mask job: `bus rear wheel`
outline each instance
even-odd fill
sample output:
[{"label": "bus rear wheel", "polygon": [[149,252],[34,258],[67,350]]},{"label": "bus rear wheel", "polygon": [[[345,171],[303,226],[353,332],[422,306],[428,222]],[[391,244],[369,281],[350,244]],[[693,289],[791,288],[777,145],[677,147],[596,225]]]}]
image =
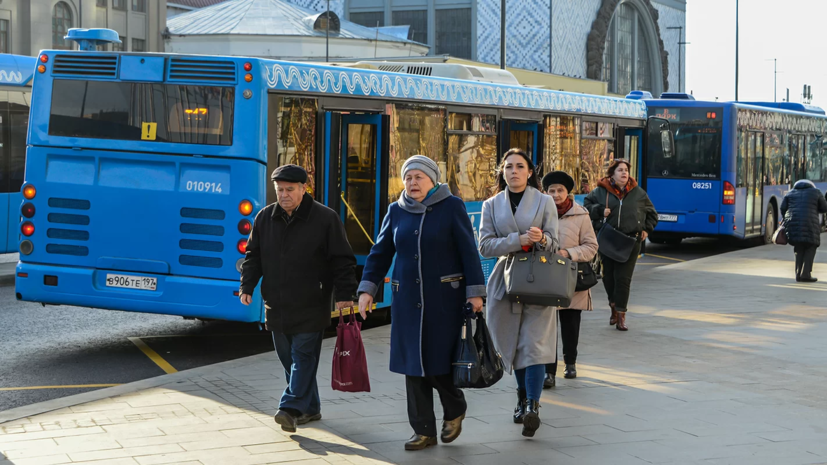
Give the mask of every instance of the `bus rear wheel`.
[{"label": "bus rear wheel", "polygon": [[763,237],[764,244],[771,244],[776,227],[775,214],[774,210],[772,206],[768,209],[766,221],[764,239]]}]

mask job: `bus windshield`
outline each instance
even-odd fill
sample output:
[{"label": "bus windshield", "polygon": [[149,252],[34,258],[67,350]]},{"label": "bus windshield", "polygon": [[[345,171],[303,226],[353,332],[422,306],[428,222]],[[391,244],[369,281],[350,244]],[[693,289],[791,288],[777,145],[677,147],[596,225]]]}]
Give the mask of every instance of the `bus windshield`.
[{"label": "bus windshield", "polygon": [[55,79],[53,87],[49,126],[49,135],[72,137],[217,145],[232,145],[232,132],[234,88],[226,87],[118,82],[83,80],[61,80]]},{"label": "bus windshield", "polygon": [[[648,177],[664,178],[718,179],[720,175],[722,139],[722,108],[649,108],[649,115],[667,119],[675,136],[675,150],[671,157],[665,156],[660,143],[650,143],[648,150]],[[649,140],[659,140],[660,124],[650,124]]]}]

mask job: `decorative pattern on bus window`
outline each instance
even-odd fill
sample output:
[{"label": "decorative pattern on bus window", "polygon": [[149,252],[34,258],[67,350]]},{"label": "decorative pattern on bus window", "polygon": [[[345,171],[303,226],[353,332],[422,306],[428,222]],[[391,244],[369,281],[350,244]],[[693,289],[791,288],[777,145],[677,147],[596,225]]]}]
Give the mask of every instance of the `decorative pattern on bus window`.
[{"label": "decorative pattern on bus window", "polygon": [[579,117],[557,116],[545,116],[544,139],[543,170],[546,173],[557,170],[566,172],[575,179],[576,185],[573,194],[585,193],[595,186],[600,172],[599,167],[592,166],[589,162],[581,157],[581,121]]},{"label": "decorative pattern on bus window", "polygon": [[[766,185],[775,185],[788,184],[788,177],[789,157],[786,149],[785,134],[781,132],[766,131],[765,134],[765,158],[767,161],[767,167],[766,174],[767,180]],[[742,156],[745,157],[746,151],[747,138],[749,133],[744,131],[743,134],[743,151]],[[746,180],[746,172],[744,167],[743,179]],[[739,187],[742,187],[746,185],[744,180]]]},{"label": "decorative pattern on bus window", "polygon": [[396,201],[404,188],[404,183],[401,177],[401,168],[405,161],[410,157],[417,154],[426,156],[437,162],[441,173],[440,182],[446,182],[447,163],[446,150],[446,117],[444,109],[436,107],[397,105],[392,105],[390,143],[388,194],[390,204]]},{"label": "decorative pattern on bus window", "polygon": [[824,129],[824,121],[823,117],[812,117],[756,110],[738,109],[737,114],[737,123],[739,128],[789,131],[793,132],[822,134]]},{"label": "decorative pattern on bus window", "polygon": [[268,86],[275,89],[309,92],[437,101],[444,101],[461,104],[492,105],[541,110],[574,112],[640,118],[645,118],[646,106],[642,101],[510,86],[399,74],[365,70],[339,69],[308,65],[294,65],[283,63],[274,63],[267,67]]},{"label": "decorative pattern on bus window", "polygon": [[465,201],[483,201],[493,195],[496,187],[497,154],[496,133],[496,116],[490,115],[451,113],[449,117],[448,136],[448,148],[447,181],[453,194],[461,198]]},{"label": "decorative pattern on bus window", "polygon": [[315,162],[316,120],[318,105],[316,99],[285,98],[279,97],[278,114],[276,115],[279,132],[277,143],[277,164],[273,168],[287,164],[294,164],[300,166],[308,172],[307,192],[315,196],[315,183],[316,171]]}]

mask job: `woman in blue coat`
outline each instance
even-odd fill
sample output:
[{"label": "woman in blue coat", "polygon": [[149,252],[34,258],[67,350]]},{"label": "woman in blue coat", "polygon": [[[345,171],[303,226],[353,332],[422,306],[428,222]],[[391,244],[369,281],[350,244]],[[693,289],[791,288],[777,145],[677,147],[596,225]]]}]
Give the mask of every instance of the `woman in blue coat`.
[{"label": "woman in blue coat", "polygon": [[453,385],[452,366],[456,343],[463,323],[463,307],[466,302],[472,303],[475,312],[481,312],[486,291],[484,277],[471,223],[462,200],[452,195],[447,184],[439,184],[439,167],[432,159],[416,154],[403,164],[402,172],[405,188],[399,200],[390,206],[384,219],[380,234],[367,259],[359,289],[359,309],[364,319],[366,309],[371,310],[374,296],[396,257],[392,278],[392,289],[390,370],[405,375],[409,421],[415,434],[405,445],[405,450],[419,450],[437,444],[433,397],[433,390],[438,391],[444,411],[441,439],[446,444],[459,437],[467,406],[462,392]]}]

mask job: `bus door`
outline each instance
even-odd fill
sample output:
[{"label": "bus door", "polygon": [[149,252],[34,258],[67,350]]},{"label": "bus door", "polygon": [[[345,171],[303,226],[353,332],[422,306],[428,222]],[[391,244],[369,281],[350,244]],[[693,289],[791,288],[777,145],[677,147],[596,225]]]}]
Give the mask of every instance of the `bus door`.
[{"label": "bus door", "polygon": [[805,154],[805,136],[798,134],[791,134],[789,137],[789,150],[791,161],[791,168],[792,178],[790,183],[791,185],[800,180],[807,178]]},{"label": "bus door", "polygon": [[512,148],[522,148],[531,158],[533,163],[536,165],[540,157],[539,152],[539,143],[538,139],[540,131],[540,124],[535,122],[523,123],[511,122],[508,126],[508,146],[505,150]]},{"label": "bus door", "polygon": [[747,154],[746,161],[747,165],[745,182],[746,186],[746,198],[745,235],[749,235],[761,233],[763,214],[763,191],[764,169],[764,134],[755,132],[747,132]]},{"label": "bus door", "polygon": [[639,182],[645,190],[643,171],[642,154],[642,142],[643,129],[637,128],[621,128],[617,128],[616,141],[616,152],[619,158],[623,158],[628,160],[632,167],[631,176]]},{"label": "bus door", "polygon": [[380,225],[380,180],[378,174],[382,172],[382,116],[378,114],[341,114],[339,173],[338,191],[330,191],[339,197],[339,210],[348,238],[361,269],[371,248],[374,238],[378,236]]}]

